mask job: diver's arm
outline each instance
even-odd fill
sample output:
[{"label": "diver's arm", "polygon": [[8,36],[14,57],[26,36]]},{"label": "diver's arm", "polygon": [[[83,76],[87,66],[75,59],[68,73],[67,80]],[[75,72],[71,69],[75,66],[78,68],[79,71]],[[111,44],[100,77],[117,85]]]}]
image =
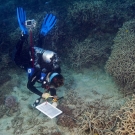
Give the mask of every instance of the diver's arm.
[{"label": "diver's arm", "polygon": [[56,89],[54,88],[49,88],[48,91],[49,91],[51,96],[56,96]]},{"label": "diver's arm", "polygon": [[61,73],[61,69],[59,65],[57,68],[55,68],[53,67],[52,71],[54,72]]},{"label": "diver's arm", "polygon": [[27,87],[29,90],[38,95],[41,97],[43,93],[40,91],[34,86],[37,81],[40,77],[40,71],[37,71],[37,72],[33,74],[31,78],[28,80]]}]

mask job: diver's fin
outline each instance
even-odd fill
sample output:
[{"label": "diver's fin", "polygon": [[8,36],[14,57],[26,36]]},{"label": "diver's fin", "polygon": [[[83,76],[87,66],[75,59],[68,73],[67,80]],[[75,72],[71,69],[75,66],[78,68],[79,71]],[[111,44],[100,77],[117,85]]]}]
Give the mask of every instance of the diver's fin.
[{"label": "diver's fin", "polygon": [[20,7],[18,7],[17,10],[17,17],[20,28],[22,30],[23,34],[28,34],[28,31],[26,27],[25,26],[26,17],[26,13],[24,9]]},{"label": "diver's fin", "polygon": [[42,25],[40,32],[41,35],[45,36],[52,28],[56,23],[57,19],[55,18],[57,17],[52,14],[47,14],[44,19]]}]

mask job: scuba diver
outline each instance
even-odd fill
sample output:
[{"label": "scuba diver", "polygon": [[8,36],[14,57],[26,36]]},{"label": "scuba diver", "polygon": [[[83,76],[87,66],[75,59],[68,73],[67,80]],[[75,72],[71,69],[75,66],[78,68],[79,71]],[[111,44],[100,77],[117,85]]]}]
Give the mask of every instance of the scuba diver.
[{"label": "scuba diver", "polygon": [[[17,17],[20,28],[22,32],[21,36],[18,42],[17,43],[15,51],[14,60],[16,64],[17,65],[22,68],[28,71],[28,79],[27,88],[34,93],[40,96],[34,103],[33,106],[35,107],[39,104],[41,99],[44,98],[46,99],[50,97],[52,98],[53,104],[56,108],[58,98],[56,93],[56,89],[64,84],[64,79],[62,75],[61,74],[61,69],[59,63],[59,58],[55,52],[48,50],[46,50],[42,49],[42,43],[45,36],[52,28],[55,24],[57,19],[56,18],[53,14],[47,14],[44,19],[42,24],[40,32],[38,38],[37,42],[37,46],[33,46],[32,39],[32,29],[34,29],[36,24],[35,20],[34,19],[30,20],[26,20],[26,13],[23,8],[19,7],[17,9]],[[24,53],[27,55],[27,59],[23,59],[22,52],[24,41],[25,43],[28,38],[28,34],[30,34],[30,47],[27,52],[28,53]],[[42,88],[46,89],[47,91],[48,92],[43,93],[40,91],[34,86],[36,82],[38,82],[42,84]]]}]

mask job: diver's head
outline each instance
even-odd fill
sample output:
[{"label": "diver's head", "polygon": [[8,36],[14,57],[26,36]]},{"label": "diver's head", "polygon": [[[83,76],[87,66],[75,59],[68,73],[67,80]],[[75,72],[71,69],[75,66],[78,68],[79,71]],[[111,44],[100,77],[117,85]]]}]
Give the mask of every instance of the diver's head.
[{"label": "diver's head", "polygon": [[44,62],[49,63],[58,63],[59,62],[59,58],[58,58],[56,53],[52,51],[49,50],[45,50],[42,56]]},{"label": "diver's head", "polygon": [[62,75],[58,73],[55,72],[51,74],[49,78],[50,85],[54,86],[56,88],[62,86],[64,83],[64,79]]}]

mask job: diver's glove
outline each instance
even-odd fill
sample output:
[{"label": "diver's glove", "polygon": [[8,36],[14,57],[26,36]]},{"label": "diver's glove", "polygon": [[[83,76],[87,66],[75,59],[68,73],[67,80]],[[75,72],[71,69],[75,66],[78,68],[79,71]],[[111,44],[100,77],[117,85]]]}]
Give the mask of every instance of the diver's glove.
[{"label": "diver's glove", "polygon": [[44,19],[41,27],[40,34],[44,36],[50,31],[55,24],[57,19],[56,18],[55,16],[51,14],[47,14]]},{"label": "diver's glove", "polygon": [[48,93],[43,93],[42,96],[42,98],[48,99],[50,97],[54,97],[52,96]]},{"label": "diver's glove", "polygon": [[57,104],[58,99],[57,98],[53,98],[53,102],[52,100],[53,103],[51,104],[55,107],[57,107],[58,103]]},{"label": "diver's glove", "polygon": [[53,102],[52,105],[52,106],[57,107],[58,106],[57,102]]},{"label": "diver's glove", "polygon": [[23,8],[19,7],[17,9],[17,17],[20,28],[22,30],[23,34],[24,34],[28,35],[28,31],[26,27],[25,26],[26,17],[26,13]]}]

